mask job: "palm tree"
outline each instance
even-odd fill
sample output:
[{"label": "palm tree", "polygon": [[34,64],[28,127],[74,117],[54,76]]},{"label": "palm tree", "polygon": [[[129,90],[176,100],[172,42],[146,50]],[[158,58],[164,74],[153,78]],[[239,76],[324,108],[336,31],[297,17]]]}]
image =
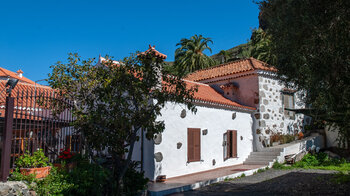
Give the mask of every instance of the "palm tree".
[{"label": "palm tree", "polygon": [[218,54],[220,57],[221,55],[221,63],[223,63],[227,62],[228,58],[229,58],[229,54],[228,51],[224,50],[221,50]]},{"label": "palm tree", "polygon": [[187,72],[191,72],[211,66],[215,64],[215,61],[211,58],[203,53],[203,51],[208,50],[212,52],[211,48],[207,45],[210,43],[214,43],[213,42],[210,38],[205,38],[201,35],[194,35],[189,39],[185,38],[181,39],[181,41],[175,46],[181,46],[175,50],[175,64],[178,70],[183,73]]},{"label": "palm tree", "polygon": [[276,58],[271,52],[272,47],[271,44],[271,37],[265,32],[260,28],[258,29],[253,30],[251,38],[251,42],[252,48],[251,55],[255,58],[259,60],[263,61],[271,65],[274,65],[276,62]]}]

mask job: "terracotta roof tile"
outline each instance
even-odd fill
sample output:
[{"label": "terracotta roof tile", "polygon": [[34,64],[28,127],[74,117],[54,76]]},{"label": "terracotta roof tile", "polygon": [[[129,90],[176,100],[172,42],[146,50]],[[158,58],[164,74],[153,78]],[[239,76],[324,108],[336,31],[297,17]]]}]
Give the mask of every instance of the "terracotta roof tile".
[{"label": "terracotta roof tile", "polygon": [[187,76],[186,77],[187,80],[198,81],[214,78],[228,75],[232,74],[241,73],[249,71],[256,70],[277,71],[274,67],[270,67],[265,63],[256,59],[252,58],[247,58],[249,59],[244,59],[236,61],[230,62],[216,66],[200,70],[197,71],[192,73]]},{"label": "terracotta roof tile", "polygon": [[[17,79],[21,82],[32,84],[35,84],[35,82],[29,79],[22,76],[23,77],[19,77],[16,73],[0,67],[0,77],[9,77]],[[21,71],[23,70],[19,70],[17,71]]]},{"label": "terracotta roof tile", "polygon": [[[17,109],[15,110],[17,114],[23,114],[24,115],[27,111],[18,109],[23,107],[27,108],[29,107],[33,107],[34,103],[34,101],[33,97],[36,91],[37,96],[44,93],[45,96],[47,96],[53,91],[51,87],[40,85],[34,85],[26,83],[18,83],[12,91],[12,97],[15,97],[15,103],[17,107]],[[2,80],[0,83],[0,117],[4,117],[5,111],[4,109],[6,100],[6,93],[5,86],[7,82],[6,80]],[[16,97],[20,97],[17,100]]]},{"label": "terracotta roof tile", "polygon": [[198,92],[195,92],[194,95],[194,99],[211,103],[224,105],[234,107],[251,110],[255,110],[256,108],[251,107],[242,105],[239,104],[226,98],[222,95],[213,89],[213,88],[206,84],[185,80],[188,89],[189,89],[196,86],[198,88]]},{"label": "terracotta roof tile", "polygon": [[162,59],[166,59],[167,57],[166,55],[161,53],[155,49],[155,46],[151,47],[153,46],[149,45],[149,49],[144,52],[140,53],[140,55],[142,55],[149,54],[149,53],[153,54],[157,57],[161,58]]}]

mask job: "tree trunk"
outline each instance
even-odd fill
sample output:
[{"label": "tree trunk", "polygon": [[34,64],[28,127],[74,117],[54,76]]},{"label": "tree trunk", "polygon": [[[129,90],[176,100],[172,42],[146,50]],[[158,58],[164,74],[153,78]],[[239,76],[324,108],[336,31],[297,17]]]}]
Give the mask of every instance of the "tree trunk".
[{"label": "tree trunk", "polygon": [[123,193],[124,184],[123,182],[123,178],[130,164],[133,152],[134,146],[136,139],[136,135],[137,131],[135,131],[132,136],[130,140],[130,143],[129,150],[127,158],[124,163],[122,161],[120,165],[118,164],[114,165],[117,167],[113,169],[117,170],[115,172],[117,184],[117,195],[122,195]]}]

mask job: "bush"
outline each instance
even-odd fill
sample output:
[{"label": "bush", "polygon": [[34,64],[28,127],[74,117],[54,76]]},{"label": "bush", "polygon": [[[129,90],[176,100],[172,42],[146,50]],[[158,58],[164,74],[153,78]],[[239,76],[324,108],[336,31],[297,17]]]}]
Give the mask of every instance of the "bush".
[{"label": "bush", "polygon": [[12,172],[10,177],[9,180],[14,181],[23,181],[27,184],[28,188],[32,189],[39,195],[67,195],[69,192],[74,186],[74,184],[68,182],[68,173],[64,170],[56,170],[58,169],[54,167],[50,170],[50,174],[45,178],[41,179],[36,179],[34,174],[29,175],[25,175],[21,174],[18,168],[17,168]]},{"label": "bush", "polygon": [[31,155],[28,151],[22,155],[18,158],[17,159],[15,163],[16,165],[16,167],[23,168],[37,168],[49,166],[49,161],[48,157],[46,157],[42,149],[39,149]]},{"label": "bush", "polygon": [[139,164],[140,163],[135,161],[131,163],[124,177],[124,191],[126,195],[134,195],[143,190],[146,190],[147,188],[148,179],[144,177],[144,172],[140,172],[136,170]]},{"label": "bush", "polygon": [[68,195],[69,193],[75,186],[76,185],[71,182],[69,182],[68,178],[69,174],[64,170],[58,170],[56,167],[52,168],[49,175],[45,178],[41,180],[37,180],[33,188],[33,185],[31,185],[35,192],[39,195]]},{"label": "bush", "polygon": [[105,169],[100,166],[100,165],[89,163],[89,161],[85,159],[81,159],[77,164],[77,167],[72,170],[69,174],[68,178],[69,182],[74,184],[75,185],[73,189],[71,189],[69,193],[72,195],[105,195],[104,192],[106,190],[106,186],[113,186],[107,182],[110,177],[110,173]]},{"label": "bush", "polygon": [[[39,195],[97,195],[95,196],[103,195],[107,195],[109,191],[116,188],[116,183],[113,182],[111,172],[97,164],[90,163],[88,159],[80,157],[77,161],[77,167],[73,169],[69,172],[65,169],[59,169],[55,167],[52,168],[49,175],[45,178],[41,179],[36,179],[34,174],[26,175],[21,174],[19,168],[17,168],[11,173],[10,180],[15,181],[24,181],[30,189],[32,189]],[[123,195],[134,195],[147,188],[148,179],[145,178],[143,172],[138,172],[136,169],[138,165],[138,162],[132,162],[124,177]]]}]

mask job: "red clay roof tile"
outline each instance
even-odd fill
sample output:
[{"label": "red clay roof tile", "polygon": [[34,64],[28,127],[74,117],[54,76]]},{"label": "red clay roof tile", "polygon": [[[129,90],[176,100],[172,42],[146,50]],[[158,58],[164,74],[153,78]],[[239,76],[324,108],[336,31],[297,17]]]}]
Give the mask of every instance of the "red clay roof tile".
[{"label": "red clay roof tile", "polygon": [[230,62],[216,66],[200,70],[199,70],[188,75],[185,79],[195,81],[200,81],[228,75],[233,74],[245,72],[255,70],[263,70],[276,72],[277,71],[274,67],[270,67],[265,63],[256,59],[252,58],[247,58],[249,59],[244,59],[236,61]]},{"label": "red clay roof tile", "polygon": [[251,107],[242,105],[239,104],[226,98],[222,95],[213,89],[213,88],[206,84],[185,80],[188,89],[189,89],[196,86],[198,89],[198,91],[194,93],[194,99],[202,101],[216,104],[220,104],[229,106],[234,107],[251,110],[255,110],[256,108]]},{"label": "red clay roof tile", "polygon": [[162,59],[166,59],[167,57],[166,55],[161,53],[155,49],[155,46],[151,47],[153,46],[149,45],[149,49],[144,52],[140,53],[140,55],[142,55],[149,54],[149,53],[153,54],[157,57],[161,58]]},{"label": "red clay roof tile", "polygon": [[[19,77],[16,73],[0,67],[0,77],[9,77],[17,79],[21,82],[32,84],[35,84],[35,82],[29,79],[22,76],[23,77]],[[23,70],[19,70],[17,71],[21,71]]]}]

